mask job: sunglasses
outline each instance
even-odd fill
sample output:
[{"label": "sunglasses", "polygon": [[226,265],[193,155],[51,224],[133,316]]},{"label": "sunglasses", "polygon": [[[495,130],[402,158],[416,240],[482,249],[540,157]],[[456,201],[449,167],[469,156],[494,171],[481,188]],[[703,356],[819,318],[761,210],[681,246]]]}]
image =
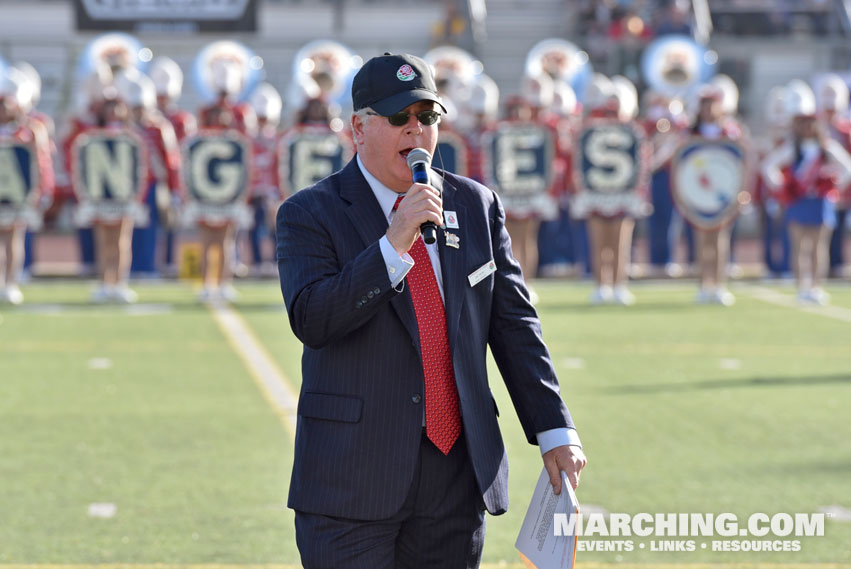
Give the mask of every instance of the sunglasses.
[{"label": "sunglasses", "polygon": [[[442,114],[434,110],[426,110],[415,114],[412,114],[402,111],[386,117],[388,121],[392,126],[399,127],[405,126],[408,122],[410,116],[415,116],[419,122],[426,126],[430,126],[438,123]],[[368,115],[383,116],[373,112],[367,112]]]}]

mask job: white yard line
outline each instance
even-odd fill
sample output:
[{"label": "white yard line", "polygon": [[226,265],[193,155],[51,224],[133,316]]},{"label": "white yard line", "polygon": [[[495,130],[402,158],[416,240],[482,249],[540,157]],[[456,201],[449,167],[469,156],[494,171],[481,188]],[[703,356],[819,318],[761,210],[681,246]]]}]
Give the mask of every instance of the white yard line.
[{"label": "white yard line", "polygon": [[830,305],[823,306],[799,304],[795,296],[784,294],[772,289],[760,286],[740,285],[739,289],[747,291],[749,295],[756,299],[767,303],[794,309],[804,312],[851,323],[851,309],[844,308]]},{"label": "white yard line", "polygon": [[289,433],[293,441],[295,437],[297,412],[297,394],[291,389],[291,384],[279,367],[256,337],[250,327],[238,313],[225,303],[209,303],[209,309],[214,319],[231,346],[246,366],[255,382],[271,405]]}]

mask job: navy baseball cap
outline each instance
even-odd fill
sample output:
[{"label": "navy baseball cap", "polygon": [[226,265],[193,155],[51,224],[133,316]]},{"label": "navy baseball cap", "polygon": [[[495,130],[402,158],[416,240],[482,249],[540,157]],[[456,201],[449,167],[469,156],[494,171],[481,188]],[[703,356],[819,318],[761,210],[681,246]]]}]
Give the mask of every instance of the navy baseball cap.
[{"label": "navy baseball cap", "polygon": [[364,64],[354,78],[352,86],[353,107],[355,111],[369,107],[384,116],[389,116],[401,111],[417,101],[426,100],[436,102],[445,113],[446,111],[438,94],[430,66],[421,58],[407,54],[397,55],[386,53],[382,56],[374,57]]}]

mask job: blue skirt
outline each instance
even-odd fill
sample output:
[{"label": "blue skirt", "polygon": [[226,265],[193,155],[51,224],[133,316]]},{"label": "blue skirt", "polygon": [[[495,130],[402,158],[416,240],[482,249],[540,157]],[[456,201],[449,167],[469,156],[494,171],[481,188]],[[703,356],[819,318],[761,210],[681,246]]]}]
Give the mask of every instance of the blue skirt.
[{"label": "blue skirt", "polygon": [[786,212],[787,221],[802,225],[811,226],[815,226],[824,225],[834,229],[836,222],[836,208],[835,203],[825,198],[815,197],[803,197],[790,204]]}]

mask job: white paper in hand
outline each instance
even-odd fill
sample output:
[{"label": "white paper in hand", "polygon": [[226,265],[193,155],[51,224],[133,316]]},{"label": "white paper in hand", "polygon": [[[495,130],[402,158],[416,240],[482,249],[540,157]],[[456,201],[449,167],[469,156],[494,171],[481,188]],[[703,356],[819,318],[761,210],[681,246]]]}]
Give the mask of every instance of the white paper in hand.
[{"label": "white paper in hand", "polygon": [[[543,569],[572,569],[574,565],[577,537],[575,533],[579,523],[579,505],[575,494],[564,472],[562,472],[562,490],[560,495],[555,495],[546,470],[542,469],[541,473],[515,545],[530,568]],[[570,535],[556,535],[556,514],[566,516]],[[559,524],[559,534],[564,534],[564,526]],[[573,525],[569,524],[572,516],[575,521]]]}]

